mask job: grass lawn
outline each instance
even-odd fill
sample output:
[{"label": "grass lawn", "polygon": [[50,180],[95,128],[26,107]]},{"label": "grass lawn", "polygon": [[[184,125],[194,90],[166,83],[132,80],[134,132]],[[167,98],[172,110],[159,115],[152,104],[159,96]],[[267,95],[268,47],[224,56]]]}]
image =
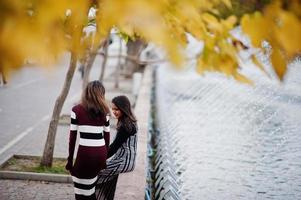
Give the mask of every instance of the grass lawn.
[{"label": "grass lawn", "polygon": [[53,161],[52,167],[41,167],[40,164],[41,157],[35,156],[23,156],[15,155],[12,157],[1,166],[0,170],[12,171],[27,172],[46,173],[65,174],[69,174],[69,173],[65,168],[66,163],[66,159],[60,158],[54,158]]}]

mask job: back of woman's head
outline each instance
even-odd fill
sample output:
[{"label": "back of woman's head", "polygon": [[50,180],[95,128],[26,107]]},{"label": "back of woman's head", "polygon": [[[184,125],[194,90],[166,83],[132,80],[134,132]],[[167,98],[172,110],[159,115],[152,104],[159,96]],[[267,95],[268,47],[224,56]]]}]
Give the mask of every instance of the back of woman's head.
[{"label": "back of woman's head", "polygon": [[132,111],[131,104],[128,98],[127,97],[122,95],[123,96],[117,96],[112,99],[112,103],[114,103],[118,109],[122,112],[122,117],[120,118],[129,118],[132,122],[136,122],[137,121],[135,116],[133,112]]},{"label": "back of woman's head", "polygon": [[88,112],[90,116],[90,117],[95,118],[101,115],[105,115],[109,113],[109,108],[106,102],[105,101],[105,89],[103,85],[100,81],[96,80],[88,83],[82,95],[82,99],[81,100],[82,104]]}]

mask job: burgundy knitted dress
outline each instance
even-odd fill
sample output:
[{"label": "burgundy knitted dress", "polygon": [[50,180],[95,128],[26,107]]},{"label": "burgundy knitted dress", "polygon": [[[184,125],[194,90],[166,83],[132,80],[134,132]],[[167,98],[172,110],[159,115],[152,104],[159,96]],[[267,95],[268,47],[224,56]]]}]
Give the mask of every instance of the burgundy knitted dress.
[{"label": "burgundy knitted dress", "polygon": [[75,198],[77,199],[95,199],[95,183],[97,179],[97,176],[100,170],[106,168],[107,150],[110,138],[109,134],[110,128],[109,117],[104,114],[94,119],[89,117],[88,113],[83,106],[79,104],[72,108],[71,117],[70,135],[69,142],[69,150],[68,163],[73,163],[73,157],[76,141],[77,133],[81,134],[80,135],[78,143],[79,145],[77,153],[75,162],[71,170],[70,169],[71,173],[74,184]]}]

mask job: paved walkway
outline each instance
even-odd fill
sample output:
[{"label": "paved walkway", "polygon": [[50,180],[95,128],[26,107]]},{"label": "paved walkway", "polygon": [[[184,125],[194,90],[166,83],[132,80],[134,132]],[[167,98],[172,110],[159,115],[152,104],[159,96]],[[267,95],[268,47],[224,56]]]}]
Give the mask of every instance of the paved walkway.
[{"label": "paved walkway", "polygon": [[74,193],[72,184],[53,183],[49,182],[32,181],[22,180],[0,180],[0,200],[70,200],[74,199]]}]

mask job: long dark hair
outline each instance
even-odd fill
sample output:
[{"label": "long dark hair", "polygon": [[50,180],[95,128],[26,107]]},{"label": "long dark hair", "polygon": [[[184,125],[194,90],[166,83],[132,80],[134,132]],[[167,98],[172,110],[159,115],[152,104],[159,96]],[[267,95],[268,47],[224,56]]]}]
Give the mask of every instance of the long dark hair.
[{"label": "long dark hair", "polygon": [[122,114],[120,118],[118,119],[117,128],[118,129],[120,129],[121,126],[126,129],[126,131],[133,134],[136,133],[137,129],[137,120],[132,110],[130,101],[129,100],[127,97],[122,95],[123,96],[117,96],[112,99],[112,103],[114,103],[116,107],[120,110]]},{"label": "long dark hair", "polygon": [[103,85],[100,81],[96,80],[88,83],[82,95],[81,102],[83,106],[88,112],[89,116],[94,119],[102,115],[105,116],[110,113],[109,107],[105,101],[105,89]]}]

